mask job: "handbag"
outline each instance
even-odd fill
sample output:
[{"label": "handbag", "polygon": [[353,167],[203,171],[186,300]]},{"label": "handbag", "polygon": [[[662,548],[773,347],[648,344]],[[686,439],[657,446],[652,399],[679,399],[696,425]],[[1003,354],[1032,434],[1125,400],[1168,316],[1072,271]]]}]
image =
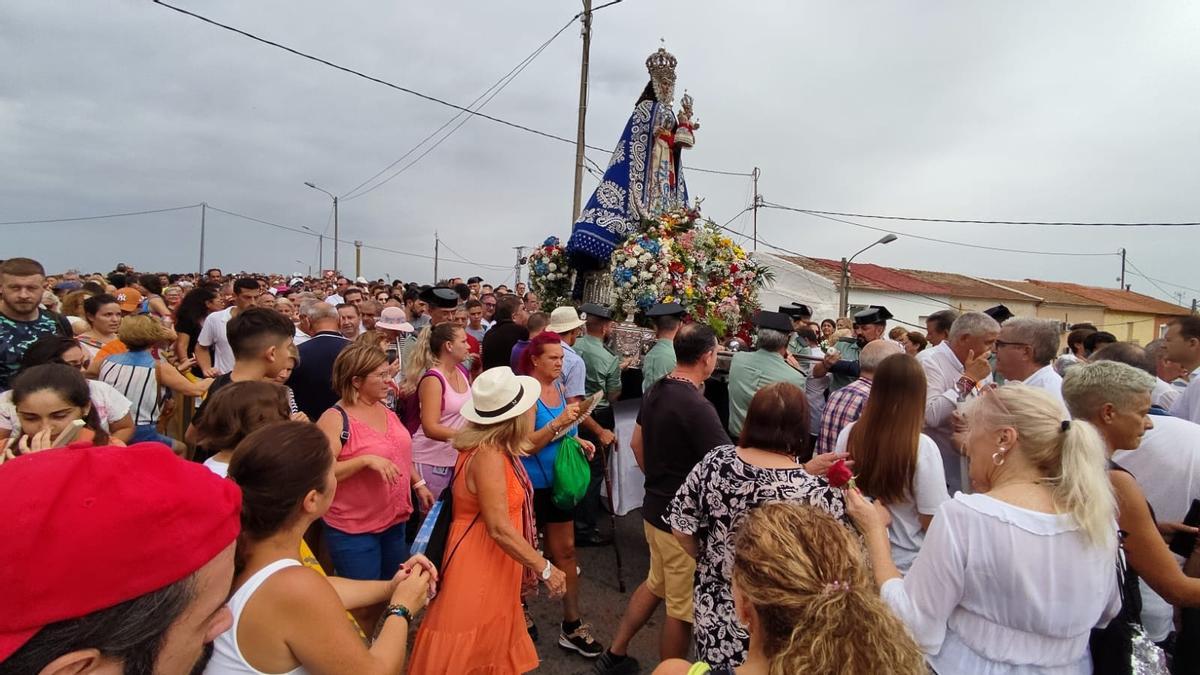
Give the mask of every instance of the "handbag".
[{"label": "handbag", "polygon": [[591,471],[581,445],[575,437],[569,435],[562,438],[555,458],[552,497],[555,507],[565,511],[572,509],[582,500],[588,488],[591,478]]},{"label": "handbag", "polygon": [[412,553],[423,554],[437,565],[440,574],[444,574],[445,570],[457,549],[477,522],[481,514],[478,513],[447,555],[447,547],[451,525],[453,520],[453,486],[459,475],[456,471],[449,484],[443,491],[426,516],[410,549]]},{"label": "handbag", "polygon": [[1169,675],[1165,653],[1149,638],[1140,622],[1142,605],[1137,573],[1126,565],[1123,549],[1124,532],[1118,532],[1121,543],[1118,548],[1116,563],[1118,587],[1122,598],[1122,609],[1105,628],[1092,629],[1089,644],[1093,665],[1095,675]]}]

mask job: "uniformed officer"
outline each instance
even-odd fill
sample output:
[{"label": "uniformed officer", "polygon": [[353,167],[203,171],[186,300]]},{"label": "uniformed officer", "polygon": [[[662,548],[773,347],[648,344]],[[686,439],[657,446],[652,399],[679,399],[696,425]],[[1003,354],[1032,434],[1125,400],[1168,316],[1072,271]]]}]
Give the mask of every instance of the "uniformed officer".
[{"label": "uniformed officer", "polygon": [[[798,331],[807,326],[812,316],[812,309],[805,304],[793,302],[789,305],[779,307],[778,312],[787,315],[791,319],[793,332]],[[788,353],[793,354],[809,355],[808,345],[794,333],[788,345]]]},{"label": "uniformed officer", "polygon": [[577,546],[597,546],[611,543],[611,537],[602,536],[597,527],[600,510],[600,487],[608,457],[608,453],[615,441],[615,419],[612,404],[619,398],[621,391],[621,372],[624,364],[604,344],[612,332],[613,325],[611,309],[587,302],[579,308],[586,318],[585,333],[576,340],[574,347],[586,366],[585,393],[588,398],[600,391],[605,392],[589,418],[581,425],[581,435],[596,446],[597,452],[590,462],[591,479],[587,493],[576,511],[575,529]]},{"label": "uniformed officer", "polygon": [[835,391],[859,378],[858,358],[860,350],[868,343],[885,337],[887,333],[886,321],[894,316],[883,306],[870,306],[853,315],[855,337],[838,339],[833,348],[839,353],[836,358],[832,357],[814,367],[813,377],[821,377],[827,373],[832,374],[830,392]]},{"label": "uniformed officer", "polygon": [[681,318],[686,312],[679,303],[661,303],[653,306],[646,312],[646,316],[651,319],[656,328],[656,342],[643,359],[642,364],[643,379],[641,392],[646,393],[652,385],[673,371],[676,366],[676,360],[673,343],[674,338],[681,324]]},{"label": "uniformed officer", "polygon": [[792,321],[785,313],[762,311],[754,318],[757,328],[757,347],[755,351],[738,352],[733,355],[728,378],[729,418],[729,430],[735,439],[740,435],[745,417],[752,398],[761,388],[777,382],[789,382],[804,391],[806,378],[799,370],[797,362],[787,351],[792,329]]}]

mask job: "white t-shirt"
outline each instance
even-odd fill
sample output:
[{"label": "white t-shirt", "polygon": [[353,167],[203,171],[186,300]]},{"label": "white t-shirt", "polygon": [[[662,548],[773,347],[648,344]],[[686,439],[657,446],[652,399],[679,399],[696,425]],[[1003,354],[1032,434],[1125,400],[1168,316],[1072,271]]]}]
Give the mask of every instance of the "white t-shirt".
[{"label": "white t-shirt", "polygon": [[[132,403],[116,389],[105,382],[94,380],[88,380],[91,401],[96,410],[101,428],[107,432],[111,423],[119,421],[129,414]],[[12,401],[12,390],[0,393],[0,429],[10,430],[10,436],[14,436],[20,433],[21,424]]]},{"label": "white t-shirt", "polygon": [[198,338],[198,345],[209,348],[212,353],[213,366],[222,374],[231,372],[234,366],[235,359],[227,338],[227,324],[231,320],[233,307],[213,313],[206,317]]},{"label": "white t-shirt", "polygon": [[1054,369],[1053,365],[1047,365],[1032,374],[1021,382],[1027,386],[1039,388],[1051,394],[1061,405],[1065,414],[1066,408],[1062,393],[1062,376]]},{"label": "white t-shirt", "polygon": [[1176,386],[1161,379],[1157,379],[1151,395],[1152,404],[1160,407],[1165,410],[1169,410],[1182,394],[1184,389]]},{"label": "white t-shirt", "polygon": [[[902,573],[907,573],[923,544],[925,532],[921,527],[919,515],[933,516],[941,504],[950,499],[946,486],[945,473],[940,452],[935,442],[925,434],[920,434],[916,467],[912,485],[913,493],[910,500],[887,505],[892,517],[889,533],[893,561]],[[856,424],[852,422],[839,432],[834,452],[846,452],[850,429]]]},{"label": "white t-shirt", "polygon": [[217,475],[223,478],[228,478],[229,463],[216,460],[213,456],[203,462],[203,465]]}]

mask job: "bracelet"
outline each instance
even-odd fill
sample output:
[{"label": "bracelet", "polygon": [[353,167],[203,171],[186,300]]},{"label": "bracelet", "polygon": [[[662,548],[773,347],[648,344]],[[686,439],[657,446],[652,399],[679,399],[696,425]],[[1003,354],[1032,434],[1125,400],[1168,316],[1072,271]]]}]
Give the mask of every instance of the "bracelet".
[{"label": "bracelet", "polygon": [[424,479],[422,479],[413,485],[413,489],[417,489],[422,487],[427,486],[427,481]]},{"label": "bracelet", "polygon": [[395,616],[404,619],[410,626],[413,618],[412,614],[408,608],[400,604],[389,604],[384,612],[386,612],[385,616]]}]

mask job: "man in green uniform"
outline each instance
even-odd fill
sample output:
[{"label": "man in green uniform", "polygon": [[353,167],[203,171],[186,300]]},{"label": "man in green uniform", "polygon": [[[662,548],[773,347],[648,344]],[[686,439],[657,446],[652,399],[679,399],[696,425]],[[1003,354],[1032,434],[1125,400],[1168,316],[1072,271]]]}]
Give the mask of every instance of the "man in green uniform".
[{"label": "man in green uniform", "polygon": [[866,344],[885,337],[887,333],[886,321],[894,316],[884,306],[871,306],[853,315],[855,338],[841,338],[833,345],[838,354],[836,358],[832,357],[814,367],[813,377],[821,377],[828,373],[832,374],[830,392],[836,391],[859,378],[858,360],[860,351]]},{"label": "man in green uniform", "polygon": [[780,306],[778,312],[786,315],[791,318],[793,334],[788,346],[788,353],[795,355],[798,354],[809,355],[810,351],[806,342],[794,333],[806,327],[812,316],[812,310],[805,304],[794,302],[787,306]]},{"label": "man in green uniform", "polygon": [[594,443],[597,451],[590,463],[591,477],[588,490],[576,511],[575,532],[576,546],[597,546],[611,543],[611,538],[601,534],[597,526],[600,510],[600,488],[611,449],[615,441],[615,419],[612,404],[620,397],[622,363],[604,344],[611,333],[613,324],[610,308],[588,303],[581,306],[580,310],[586,317],[585,334],[575,340],[574,349],[586,364],[585,393],[588,398],[601,390],[605,394],[581,426],[581,436]]},{"label": "man in green uniform", "polygon": [[652,306],[645,315],[652,320],[656,328],[656,342],[643,359],[642,364],[643,379],[642,384],[643,395],[651,386],[674,370],[676,366],[676,360],[673,343],[674,338],[680,327],[681,318],[686,311],[677,303],[662,303]]},{"label": "man in green uniform", "polygon": [[792,329],[791,319],[785,314],[778,312],[760,311],[755,319],[757,329],[757,347],[755,351],[738,352],[733,355],[728,378],[729,426],[732,437],[736,439],[740,434],[751,400],[761,388],[777,382],[789,382],[804,391],[806,377],[798,370],[796,361],[787,351]]}]

